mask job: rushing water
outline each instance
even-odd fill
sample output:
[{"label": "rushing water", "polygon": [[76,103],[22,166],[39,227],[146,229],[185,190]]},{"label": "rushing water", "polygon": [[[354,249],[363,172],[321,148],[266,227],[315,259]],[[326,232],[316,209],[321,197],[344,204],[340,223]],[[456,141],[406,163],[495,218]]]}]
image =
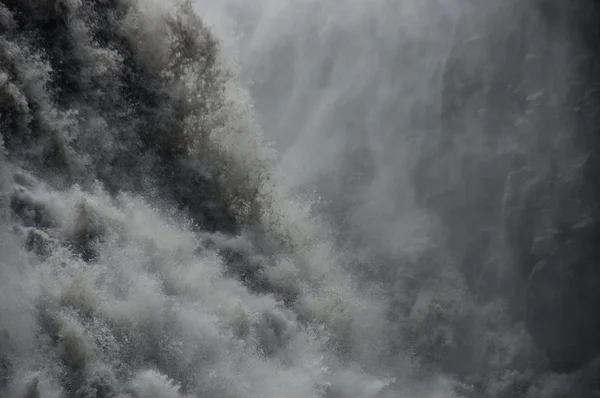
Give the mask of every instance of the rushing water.
[{"label": "rushing water", "polygon": [[592,397],[597,386],[598,321],[593,308],[598,301],[598,272],[593,272],[597,193],[593,187],[595,161],[592,74],[593,54],[582,31],[593,24],[591,8],[562,6],[553,1],[353,0],[228,0],[224,2],[160,0],[0,0],[0,387],[0,397],[156,398],[195,397],[460,398],[472,397],[535,398]]}]

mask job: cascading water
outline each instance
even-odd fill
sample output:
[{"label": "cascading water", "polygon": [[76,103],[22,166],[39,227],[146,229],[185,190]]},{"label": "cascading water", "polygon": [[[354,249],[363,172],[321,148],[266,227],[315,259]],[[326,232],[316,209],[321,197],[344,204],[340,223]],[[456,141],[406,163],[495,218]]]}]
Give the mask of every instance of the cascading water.
[{"label": "cascading water", "polygon": [[[445,397],[591,397],[597,387],[594,337],[599,328],[594,312],[577,307],[595,304],[598,272],[593,272],[596,193],[591,187],[596,154],[592,137],[594,93],[586,89],[594,76],[579,58],[594,59],[572,21],[591,26],[580,9],[510,1],[501,6],[454,1],[247,1],[109,0],[0,0],[0,397],[156,398],[185,397]],[[557,302],[547,290],[554,289],[560,300],[571,295],[576,283],[582,300],[562,300],[553,321],[547,312]]]}]

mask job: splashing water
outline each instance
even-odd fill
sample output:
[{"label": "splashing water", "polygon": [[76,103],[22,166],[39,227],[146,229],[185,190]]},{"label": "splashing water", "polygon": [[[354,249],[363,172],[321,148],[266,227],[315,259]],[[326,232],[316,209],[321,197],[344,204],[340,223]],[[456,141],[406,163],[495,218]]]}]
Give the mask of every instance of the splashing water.
[{"label": "splashing water", "polygon": [[2,239],[2,391],[4,396],[153,397],[205,396],[244,397],[376,396],[392,383],[379,362],[389,348],[384,307],[374,291],[360,290],[345,266],[344,253],[336,250],[327,227],[310,211],[310,203],[289,196],[273,167],[273,153],[261,138],[247,98],[220,58],[217,42],[187,3],[117,2],[4,2],[2,6],[2,131],[5,150],[2,161],[3,218]]},{"label": "splashing water", "polygon": [[[492,261],[515,261],[500,233],[492,234],[492,243],[473,258],[467,256],[474,224],[496,230],[511,202],[512,185],[498,186],[506,206],[488,206],[480,189],[465,193],[465,169],[456,162],[472,157],[478,166],[512,153],[516,164],[536,151],[537,136],[516,128],[486,143],[484,118],[533,125],[555,105],[541,93],[553,79],[556,94],[568,95],[567,52],[540,56],[557,64],[546,76],[526,76],[528,101],[545,104],[525,109],[529,120],[505,104],[485,108],[505,113],[478,119],[469,113],[466,127],[444,111],[461,97],[443,84],[468,66],[479,66],[458,43],[485,22],[498,28],[515,9],[536,33],[547,24],[536,7],[478,8],[460,1],[349,1],[343,6],[334,1],[229,2],[128,0],[0,0],[0,314],[0,397],[149,397],[323,397],[334,398],[437,397],[557,397],[571,393],[582,372],[553,372],[535,334],[513,311],[504,291],[486,298],[463,262],[486,262],[496,272],[505,269]],[[562,150],[557,174],[570,172],[584,151],[566,140],[558,127],[550,132]],[[557,28],[556,37],[541,39],[534,34],[525,46],[549,48],[569,32]],[[554,154],[551,147],[528,165],[537,177]],[[444,130],[451,129],[458,138],[440,156]],[[503,159],[493,177],[518,175]],[[451,238],[446,230],[458,217],[465,221]],[[572,221],[584,213],[584,204],[564,216]],[[475,27],[456,30],[468,15]],[[458,205],[466,203],[473,215],[471,220]],[[516,281],[510,276],[479,278]],[[570,126],[567,116],[554,126]],[[261,124],[275,144],[262,135]]]}]

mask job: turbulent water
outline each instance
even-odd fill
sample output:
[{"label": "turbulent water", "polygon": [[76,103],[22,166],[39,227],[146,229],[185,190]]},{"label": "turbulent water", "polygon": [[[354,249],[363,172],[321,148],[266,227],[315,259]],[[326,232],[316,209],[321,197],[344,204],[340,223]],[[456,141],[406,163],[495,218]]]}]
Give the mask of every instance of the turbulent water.
[{"label": "turbulent water", "polygon": [[597,269],[598,195],[594,182],[598,175],[597,104],[596,20],[592,1],[561,1],[359,0],[183,1],[171,0],[0,0],[0,397],[155,398],[196,397],[459,398],[526,398],[593,397],[600,393],[599,335],[600,273]]}]

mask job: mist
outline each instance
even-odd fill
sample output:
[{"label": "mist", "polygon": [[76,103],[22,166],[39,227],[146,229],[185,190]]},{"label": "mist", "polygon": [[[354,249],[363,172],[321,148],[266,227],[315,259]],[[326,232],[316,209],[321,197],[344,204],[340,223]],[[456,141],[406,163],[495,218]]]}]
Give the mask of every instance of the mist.
[{"label": "mist", "polygon": [[600,324],[593,309],[599,300],[594,243],[597,237],[595,173],[595,68],[595,10],[593,2],[511,1],[503,2],[429,1],[300,1],[258,2],[230,1],[216,8],[199,2],[215,25],[226,26],[221,36],[235,44],[242,74],[251,91],[263,129],[280,150],[280,164],[299,192],[313,192],[319,197],[319,210],[336,226],[337,236],[352,253],[354,275],[377,284],[385,292],[399,337],[421,364],[446,371],[480,386],[484,396],[540,396],[587,395],[571,385],[592,383],[599,351],[594,343]]},{"label": "mist", "polygon": [[225,1],[45,0],[0,0],[0,386],[0,396],[44,398],[328,397],[525,398],[592,397],[598,393],[599,321],[594,309],[600,298],[594,243],[597,236],[596,93],[595,10],[590,2],[526,1],[373,1],[229,0]]}]

